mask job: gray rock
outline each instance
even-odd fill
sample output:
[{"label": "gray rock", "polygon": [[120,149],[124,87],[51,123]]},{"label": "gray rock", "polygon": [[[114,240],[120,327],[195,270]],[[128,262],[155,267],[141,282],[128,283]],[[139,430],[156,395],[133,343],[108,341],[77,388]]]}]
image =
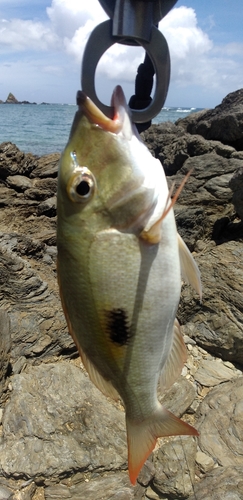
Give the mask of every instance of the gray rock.
[{"label": "gray rock", "polygon": [[57,185],[57,179],[47,178],[40,179],[36,178],[32,180],[31,179],[32,186],[28,189],[25,192],[25,197],[35,200],[40,201],[50,198],[55,195],[56,195]]},{"label": "gray rock", "polygon": [[10,499],[11,496],[13,492],[12,491],[12,490],[4,485],[1,484],[1,481],[0,484],[0,500],[6,500]]},{"label": "gray rock", "polygon": [[166,393],[159,396],[159,400],[163,406],[167,407],[166,408],[177,416],[180,417],[185,413],[190,406],[194,400],[196,396],[196,390],[192,383],[183,377],[180,377]]},{"label": "gray rock", "polygon": [[190,496],[188,500],[243,500],[243,485],[242,474],[243,470],[242,467],[236,466],[234,467],[219,467],[209,472],[200,482],[195,484],[194,489],[194,493]]},{"label": "gray rock", "polygon": [[215,465],[215,463],[213,459],[204,453],[200,451],[199,450],[196,454],[196,462],[199,467],[200,471],[204,473],[208,472],[208,471],[213,469]]},{"label": "gray rock", "polygon": [[45,489],[45,500],[60,500],[64,499],[81,500],[81,499],[92,500],[96,499],[103,500],[129,500],[136,499],[138,500],[144,498],[140,495],[136,495],[138,489],[131,486],[125,473],[118,473],[114,474],[110,474],[106,477],[101,477],[74,485],[70,487],[64,485],[50,486]]},{"label": "gray rock", "polygon": [[67,362],[60,362],[56,364],[46,364],[36,367],[30,367],[27,373],[14,376],[12,380],[13,390],[3,416],[3,430],[2,441],[0,445],[0,467],[2,475],[28,479],[35,478],[44,481],[61,478],[77,471],[82,471],[84,480],[88,472],[116,470],[121,467],[126,467],[127,457],[127,451],[124,413],[108,402],[93,385],[80,369]]},{"label": "gray rock", "polygon": [[166,443],[165,441],[158,451],[154,452],[153,461],[155,468],[155,476],[153,479],[152,487],[161,495],[163,494],[165,498],[186,498],[192,493],[195,474],[195,466],[196,444],[195,439],[190,436],[178,436],[168,439]]},{"label": "gray rock", "polygon": [[[234,238],[235,236],[230,227],[230,223],[234,216],[234,209],[232,203],[232,192],[229,186],[229,183],[235,171],[239,169],[242,160],[231,158],[224,158],[212,152],[200,156],[188,158],[176,176],[170,176],[169,181],[170,186],[175,181],[175,189],[180,185],[188,171],[192,172],[180,195],[175,211],[178,230],[191,251],[194,250],[198,239],[210,239],[213,237],[217,242],[221,242],[223,238],[228,239],[227,231],[232,232],[230,239]],[[223,220],[227,221],[223,224],[219,229],[219,224]]]},{"label": "gray rock", "polygon": [[[11,355],[13,363],[23,356],[28,359],[51,357],[65,350],[66,355],[76,351],[72,340],[67,331],[66,323],[61,308],[55,272],[55,264],[43,266],[41,276],[36,269],[35,262],[30,262],[30,257],[35,256],[39,262],[44,254],[44,247],[42,243],[14,234],[0,234],[0,272],[1,276],[0,287],[0,306],[8,310],[11,325],[12,347]],[[23,254],[29,258],[22,258]],[[46,281],[42,280],[45,275]]]},{"label": "gray rock", "polygon": [[195,374],[194,379],[202,385],[208,387],[212,387],[236,377],[236,373],[231,369],[226,366],[222,363],[212,360],[203,359],[200,363],[199,367]]},{"label": "gray rock", "polygon": [[6,387],[7,381],[7,374],[9,366],[10,358],[11,344],[10,325],[9,316],[6,311],[0,308],[0,399]]},{"label": "gray rock", "polygon": [[206,139],[211,139],[218,140],[226,144],[230,145],[239,150],[243,150],[243,88],[229,94],[223,99],[222,103],[211,110],[207,110],[200,113],[201,114],[196,113],[182,120],[178,120],[177,123],[180,127],[184,127],[186,131],[195,134],[200,134]]},{"label": "gray rock", "polygon": [[33,186],[33,182],[27,177],[23,175],[14,175],[6,177],[6,181],[7,185],[14,189],[18,191],[24,191],[27,189],[32,187]]},{"label": "gray rock", "polygon": [[213,458],[215,462],[224,467],[240,465],[243,469],[242,443],[243,437],[243,421],[242,417],[243,397],[243,376],[228,382],[224,383],[211,390],[200,405],[198,412],[199,419],[197,424],[199,432],[199,446],[202,451]]},{"label": "gray rock", "polygon": [[58,165],[61,155],[58,153],[54,153],[46,155],[45,155],[37,159],[35,168],[32,171],[30,175],[31,178],[49,178],[47,177],[56,178],[57,176]]},{"label": "gray rock", "polygon": [[37,213],[39,214],[37,215],[45,215],[49,217],[55,217],[56,215],[56,207],[57,203],[56,196],[54,196],[52,197],[47,199],[41,203],[39,204]]},{"label": "gray rock", "polygon": [[186,324],[185,332],[194,339],[198,345],[215,355],[229,361],[243,364],[243,324],[242,320],[243,300],[243,272],[241,264],[243,257],[243,245],[236,241],[232,241],[216,246],[204,245],[204,249],[196,256],[196,260],[202,275],[203,295],[203,301],[201,305],[192,289],[187,285],[183,286],[178,315],[179,320],[182,324]]},{"label": "gray rock", "polygon": [[30,153],[26,154],[22,152],[13,144],[9,142],[4,143],[0,144],[0,179],[6,179],[6,177],[16,175],[21,175],[28,176],[33,169],[36,165],[36,157]]},{"label": "gray rock", "polygon": [[229,182],[229,186],[230,188],[233,192],[233,196],[232,201],[234,205],[236,211],[238,215],[241,219],[243,222],[243,167],[240,167],[239,169],[235,171],[234,175],[231,178]]}]

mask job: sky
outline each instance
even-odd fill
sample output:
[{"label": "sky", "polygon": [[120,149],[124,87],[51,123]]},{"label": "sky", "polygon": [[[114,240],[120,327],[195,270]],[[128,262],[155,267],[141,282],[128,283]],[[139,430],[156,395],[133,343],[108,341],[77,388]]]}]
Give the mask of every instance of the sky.
[{"label": "sky", "polygon": [[[108,18],[98,0],[0,0],[0,99],[5,100],[11,91],[18,100],[28,100],[32,102],[75,103],[76,91],[81,88],[80,78],[82,55],[88,38],[95,26]],[[243,15],[242,0],[178,0],[175,6],[159,24],[159,28],[168,42],[171,60],[171,74],[170,85],[165,105],[170,106],[211,108],[219,104],[228,93],[243,87]],[[144,53],[143,48],[114,44],[100,59],[96,72],[95,83],[98,97],[104,104],[109,104],[112,91],[116,84],[121,84],[128,99],[134,92],[134,82],[138,65],[143,61]]]}]

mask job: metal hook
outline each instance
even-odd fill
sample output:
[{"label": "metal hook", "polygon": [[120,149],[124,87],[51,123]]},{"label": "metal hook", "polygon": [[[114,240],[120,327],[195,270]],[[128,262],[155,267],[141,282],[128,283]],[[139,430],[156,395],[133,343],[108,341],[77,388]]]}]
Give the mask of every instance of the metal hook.
[{"label": "metal hook", "polygon": [[[160,31],[155,26],[151,26],[150,41],[139,38],[133,38],[131,41],[143,47],[149,56],[154,66],[156,78],[156,86],[154,96],[149,106],[144,109],[140,110],[131,109],[132,119],[134,123],[143,123],[150,120],[159,113],[165,101],[168,89],[170,76],[170,59],[168,47],[166,40]],[[84,51],[81,75],[81,83],[82,89],[108,117],[113,118],[113,108],[105,105],[98,99],[95,88],[95,73],[97,65],[102,55],[114,44],[123,42],[127,43],[127,40],[122,37],[116,37],[112,36],[113,24],[111,20],[107,20],[96,27],[91,34]]]}]

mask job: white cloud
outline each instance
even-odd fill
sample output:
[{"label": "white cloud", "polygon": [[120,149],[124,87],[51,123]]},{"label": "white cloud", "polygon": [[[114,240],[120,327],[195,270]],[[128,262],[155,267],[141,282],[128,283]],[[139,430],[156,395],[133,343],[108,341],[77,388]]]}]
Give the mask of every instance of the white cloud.
[{"label": "white cloud", "polygon": [[210,52],[213,48],[213,44],[206,33],[204,33],[197,23],[196,13],[192,8],[182,7],[172,10],[163,20],[160,25],[160,28],[167,40],[170,51],[172,71],[172,79],[177,83],[183,85],[187,83],[195,83],[207,79],[207,74],[211,80],[212,77],[208,62],[210,58]]},{"label": "white cloud", "polygon": [[[23,61],[27,62],[30,52],[32,52],[32,60],[40,58],[39,63],[39,74],[54,74],[63,73],[63,68],[69,66],[73,72],[75,67],[79,71],[83,51],[89,36],[96,25],[105,20],[107,16],[97,0],[50,0],[50,7],[46,7],[46,21],[16,19],[8,20],[0,20],[0,52],[8,54],[20,52]],[[243,86],[241,61],[243,50],[242,44],[238,43],[225,44],[219,47],[215,45],[208,35],[198,24],[194,8],[182,7],[175,8],[160,22],[160,29],[166,38],[169,46],[172,66],[171,77],[171,85],[184,88],[194,85],[210,93],[212,89],[218,89],[223,94]],[[136,71],[145,54],[141,48],[115,44],[102,56],[97,69],[97,79],[105,81],[134,82]],[[210,23],[213,27],[213,18]],[[0,75],[0,84],[3,79]]]},{"label": "white cloud", "polygon": [[92,31],[95,25],[106,19],[107,17],[97,0],[83,0],[79,1],[75,0],[52,0],[51,6],[46,9],[54,30],[59,36],[63,38],[67,37],[71,41],[74,37],[78,41],[77,32],[81,29]]},{"label": "white cloud", "polygon": [[58,46],[58,38],[51,28],[40,22],[34,22],[30,20],[26,20],[14,19],[10,21],[4,19],[0,21],[0,42],[1,52],[8,51],[22,51],[31,49],[32,50],[46,50],[51,47],[54,48]]}]

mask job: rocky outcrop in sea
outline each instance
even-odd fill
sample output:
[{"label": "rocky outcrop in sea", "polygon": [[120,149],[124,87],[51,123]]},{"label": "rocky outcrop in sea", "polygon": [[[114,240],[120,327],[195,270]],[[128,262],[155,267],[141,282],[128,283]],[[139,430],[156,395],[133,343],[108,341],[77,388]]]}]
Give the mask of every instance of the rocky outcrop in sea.
[{"label": "rocky outcrop in sea", "polygon": [[175,208],[178,230],[193,253],[201,272],[203,288],[202,304],[189,285],[183,283],[178,314],[188,351],[188,358],[180,378],[167,393],[158,395],[167,408],[196,427],[200,435],[198,439],[183,437],[160,439],[154,453],[150,456],[141,472],[136,487],[130,485],[127,472],[127,455],[124,413],[122,407],[106,399],[89,381],[67,329],[59,298],[56,274],[56,190],[59,153],[39,157],[22,153],[13,143],[0,144],[0,354],[0,500],[74,500],[185,499],[194,500],[243,499],[243,416],[242,412],[243,390],[243,215],[242,211],[243,195],[243,89],[226,97],[216,109],[197,113],[177,122],[152,126],[142,135],[153,154],[162,161],[170,184],[178,185],[188,171],[193,170]]},{"label": "rocky outcrop in sea", "polygon": [[36,104],[36,102],[34,102],[32,103],[26,100],[22,101],[18,101],[18,99],[10,92],[8,95],[7,99],[4,101],[0,100],[0,104]]}]

